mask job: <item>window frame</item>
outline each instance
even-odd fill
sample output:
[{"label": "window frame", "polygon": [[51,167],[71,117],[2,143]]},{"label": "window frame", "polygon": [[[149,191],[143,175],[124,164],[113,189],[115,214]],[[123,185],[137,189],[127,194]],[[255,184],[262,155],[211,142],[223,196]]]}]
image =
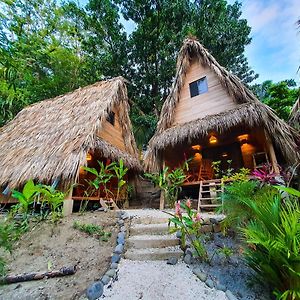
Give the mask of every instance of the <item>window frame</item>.
[{"label": "window frame", "polygon": [[[201,78],[194,81],[190,83],[189,84],[190,97],[192,98],[206,93],[208,92],[208,87],[207,76],[206,76],[201,77]],[[201,83],[205,83],[205,88],[201,91],[200,86]]]}]

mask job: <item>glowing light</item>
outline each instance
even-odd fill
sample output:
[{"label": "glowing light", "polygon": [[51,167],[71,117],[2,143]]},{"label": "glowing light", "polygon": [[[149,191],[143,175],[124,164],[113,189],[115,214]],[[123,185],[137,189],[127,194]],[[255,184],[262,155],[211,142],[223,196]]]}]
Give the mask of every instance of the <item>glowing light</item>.
[{"label": "glowing light", "polygon": [[209,139],[209,143],[212,144],[216,144],[218,140],[217,140],[216,136],[212,135],[211,135]]},{"label": "glowing light", "polygon": [[193,145],[192,148],[194,150],[199,150],[197,151],[201,150],[201,146],[199,145]]},{"label": "glowing light", "polygon": [[249,134],[241,134],[243,135],[239,135],[237,138],[240,142],[244,143],[248,141],[249,139]]},{"label": "glowing light", "polygon": [[222,155],[222,157],[228,157],[228,155],[225,151]]},{"label": "glowing light", "polygon": [[195,153],[194,158],[195,161],[201,161],[202,159],[202,154],[200,153]]},{"label": "glowing light", "polygon": [[86,158],[87,161],[91,161],[92,159],[92,157],[90,153],[87,153]]}]

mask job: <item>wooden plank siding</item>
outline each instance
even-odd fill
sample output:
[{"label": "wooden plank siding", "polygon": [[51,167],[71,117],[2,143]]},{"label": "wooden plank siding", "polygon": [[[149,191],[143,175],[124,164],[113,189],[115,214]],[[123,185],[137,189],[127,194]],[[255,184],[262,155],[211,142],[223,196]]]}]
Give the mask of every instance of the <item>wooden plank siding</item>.
[{"label": "wooden plank siding", "polygon": [[119,114],[117,110],[118,109],[112,109],[115,114],[115,122],[114,126],[110,123],[107,121],[104,122],[100,132],[99,131],[98,136],[102,138],[106,141],[110,143],[114,146],[115,146],[121,150],[126,151],[126,149],[122,132],[123,132],[122,128],[120,124]]},{"label": "wooden plank siding", "polygon": [[[176,106],[174,120],[174,125],[181,124],[200,118],[202,118],[208,115],[213,115],[235,107],[237,106],[233,99],[222,85],[214,72],[195,61],[191,63],[190,67],[186,75],[185,81],[180,93],[180,98],[179,102]],[[207,80],[208,92],[191,98],[190,96],[189,83],[190,83],[206,76]]]}]

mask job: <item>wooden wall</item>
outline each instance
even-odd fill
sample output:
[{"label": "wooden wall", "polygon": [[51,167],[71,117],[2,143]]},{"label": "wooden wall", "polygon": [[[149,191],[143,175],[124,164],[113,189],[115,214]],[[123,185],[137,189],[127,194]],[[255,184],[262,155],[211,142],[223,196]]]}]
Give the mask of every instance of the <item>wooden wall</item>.
[{"label": "wooden wall", "polygon": [[122,150],[125,151],[125,145],[119,118],[119,114],[116,108],[114,108],[113,111],[115,114],[115,122],[114,126],[107,121],[104,122],[101,131],[97,135],[113,145]]},{"label": "wooden wall", "polygon": [[[186,75],[185,83],[180,93],[180,100],[176,107],[175,111],[174,124],[180,124],[210,115],[216,114],[229,109],[236,107],[233,99],[229,95],[226,90],[221,84],[215,73],[208,68],[201,65],[198,61],[192,62],[189,70]],[[190,96],[189,84],[205,76],[207,77],[208,91],[207,93],[201,94],[192,98]]]}]

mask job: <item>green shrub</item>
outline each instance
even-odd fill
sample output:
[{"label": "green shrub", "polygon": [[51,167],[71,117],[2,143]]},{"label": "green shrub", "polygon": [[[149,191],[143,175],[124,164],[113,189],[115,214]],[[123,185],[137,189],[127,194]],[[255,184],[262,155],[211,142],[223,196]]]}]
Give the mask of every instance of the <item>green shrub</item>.
[{"label": "green shrub", "polygon": [[163,191],[167,201],[169,205],[173,207],[178,197],[178,195],[181,189],[181,187],[184,182],[186,178],[186,176],[184,172],[184,168],[177,168],[171,171],[170,172],[168,167],[166,167],[159,173],[145,173],[145,177],[149,178],[155,186],[157,186]]},{"label": "green shrub", "polygon": [[274,289],[277,299],[290,300],[300,299],[300,207],[298,201],[286,200],[283,204],[280,195],[269,194],[268,200],[258,204],[254,202],[248,204],[253,213],[253,217],[246,227],[242,229],[246,241],[250,247],[246,250],[245,254],[248,264],[258,275],[263,280],[269,282]]},{"label": "green shrub", "polygon": [[73,224],[73,228],[77,229],[88,234],[89,235],[94,236],[98,239],[102,241],[108,241],[108,238],[111,237],[111,232],[105,232],[102,226],[94,224],[83,224],[76,221]]}]

